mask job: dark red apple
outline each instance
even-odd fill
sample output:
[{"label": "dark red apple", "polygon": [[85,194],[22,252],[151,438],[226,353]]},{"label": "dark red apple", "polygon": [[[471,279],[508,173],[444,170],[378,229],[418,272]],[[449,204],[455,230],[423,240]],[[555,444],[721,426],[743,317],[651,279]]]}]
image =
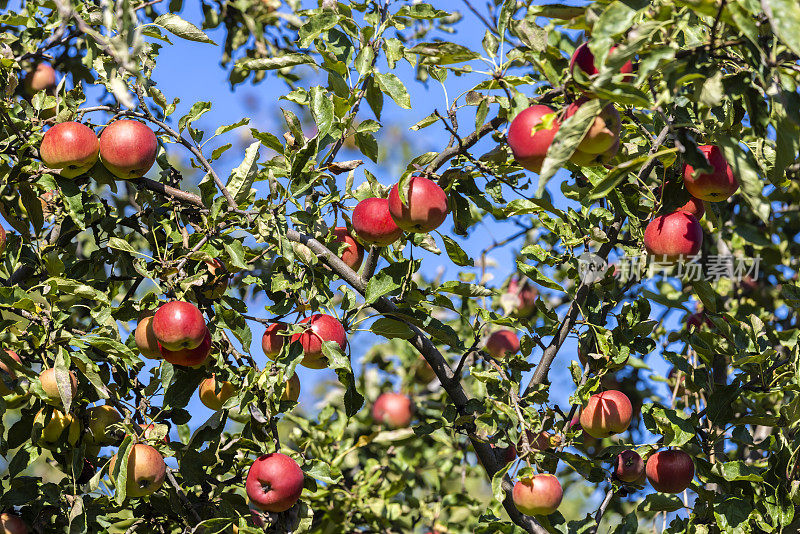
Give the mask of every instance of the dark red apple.
[{"label": "dark red apple", "polygon": [[519,165],[528,170],[539,173],[549,148],[560,125],[554,110],[547,105],[534,105],[520,112],[513,120],[508,128],[507,140],[516,161]]},{"label": "dark red apple", "polygon": [[1,253],[2,255],[6,248],[7,240],[7,236],[6,231],[1,225],[0,227],[0,255]]},{"label": "dark red apple", "polygon": [[652,486],[658,492],[675,494],[684,491],[690,484],[694,476],[695,468],[690,455],[680,450],[666,450],[657,452],[648,458],[646,465],[646,475]]},{"label": "dark red apple", "polygon": [[401,200],[397,183],[391,189],[388,199],[390,215],[400,229],[413,233],[426,233],[438,228],[445,220],[449,211],[446,194],[442,188],[434,182],[422,176],[413,176],[408,182],[408,188],[405,205]]},{"label": "dark red apple", "polygon": [[686,164],[683,171],[685,187],[693,197],[703,200],[713,202],[724,201],[735,193],[740,187],[731,167],[725,159],[719,147],[712,145],[702,145],[698,147],[714,170],[710,173],[701,173],[696,175],[692,166]]},{"label": "dark red apple", "polygon": [[261,510],[275,513],[285,511],[292,507],[299,499],[303,490],[304,476],[303,472],[297,463],[289,456],[279,453],[270,453],[259,457],[250,467],[246,481],[246,492],[253,505]]},{"label": "dark red apple", "polygon": [[508,355],[516,354],[520,349],[520,341],[517,335],[513,331],[506,329],[502,329],[492,333],[487,339],[485,349],[489,355],[496,359],[500,359],[504,358]]},{"label": "dark red apple", "polygon": [[158,142],[156,136],[150,128],[141,122],[133,120],[117,120],[106,127],[102,132],[100,138],[100,158],[103,165],[115,176],[122,179],[138,178],[144,176],[154,164],[158,149]]},{"label": "dark red apple", "polygon": [[2,513],[0,516],[0,534],[28,534],[28,529],[22,518],[10,513]]},{"label": "dark red apple", "polygon": [[185,301],[172,301],[160,306],[154,316],[152,323],[152,330],[161,347],[170,351],[174,351],[197,348],[204,340],[207,334],[207,328],[203,315],[195,305]]},{"label": "dark red apple", "polygon": [[703,239],[702,227],[695,216],[685,211],[677,211],[672,213],[655,217],[649,222],[644,234],[644,244],[648,253],[655,256],[660,260],[663,256],[666,261],[675,261],[681,256],[694,256],[700,251]]},{"label": "dark red apple", "polygon": [[28,96],[32,96],[38,92],[44,90],[51,94],[56,89],[57,85],[56,72],[51,66],[45,63],[38,63],[34,69],[26,74],[23,84],[25,92]]},{"label": "dark red apple", "polygon": [[[569,66],[570,70],[573,74],[576,67],[583,71],[588,76],[598,75],[599,71],[595,63],[595,59],[587,43],[583,43],[576,49],[571,58]],[[621,67],[619,72],[623,74],[630,74],[633,70],[632,62],[630,60]],[[612,45],[608,54],[612,54],[617,47]],[[633,76],[626,76],[623,78],[627,81],[632,80]]]},{"label": "dark red apple", "polygon": [[[10,379],[16,379],[17,376],[13,369],[9,369],[7,365],[0,360],[0,370],[3,374],[7,374]],[[0,379],[0,397],[6,396],[12,393],[12,390],[6,386],[2,379]],[[11,350],[4,351],[14,360],[19,363],[21,363],[21,359],[17,353]]]},{"label": "dark red apple", "polygon": [[200,344],[196,347],[191,349],[183,348],[173,351],[168,349],[159,342],[159,347],[162,357],[171,364],[189,367],[197,367],[203,365],[210,356],[212,347],[212,339],[209,331],[206,327],[205,335]]},{"label": "dark red apple", "polygon": [[320,369],[327,366],[322,350],[323,341],[332,341],[338,344],[342,350],[345,350],[347,342],[346,333],[341,323],[333,317],[323,314],[315,314],[300,321],[300,325],[306,325],[305,331],[291,337],[292,342],[299,341],[304,351],[304,357],[300,364],[313,369]]},{"label": "dark red apple", "polygon": [[587,405],[581,412],[580,421],[583,430],[593,437],[600,438],[623,432],[629,427],[632,417],[633,410],[629,398],[622,392],[615,390],[611,390],[595,394],[591,396]]},{"label": "dark red apple", "polygon": [[352,212],[352,222],[354,230],[359,240],[364,243],[384,247],[389,246],[402,236],[402,231],[395,222],[390,213],[388,199],[373,197],[360,201]]},{"label": "dark red apple", "polygon": [[346,227],[337,227],[332,230],[333,240],[336,244],[342,243],[347,244],[339,258],[354,271],[358,270],[363,260],[364,250],[355,240],[350,234]]},{"label": "dark red apple", "polygon": [[[149,445],[138,443],[133,446],[128,458],[126,492],[127,497],[132,498],[147,496],[158,490],[163,484],[166,474],[166,465],[162,455],[154,448]],[[110,463],[109,472],[113,472],[117,458],[115,454]]]},{"label": "dark red apple", "polygon": [[91,168],[97,160],[100,147],[97,137],[93,130],[80,122],[64,122],[52,126],[44,135],[40,147],[40,155],[47,167],[60,170],[60,175],[67,178],[73,178],[83,174]]},{"label": "dark red apple", "polygon": [[556,511],[560,504],[563,497],[563,491],[560,482],[553,474],[538,474],[518,481],[514,486],[512,495],[514,504],[521,513],[528,515],[549,515]]},{"label": "dark red apple", "polygon": [[286,329],[286,325],[281,322],[276,322],[268,325],[262,337],[262,348],[264,352],[270,359],[274,360],[281,351],[284,341],[284,336],[282,335]]},{"label": "dark red apple", "polygon": [[614,476],[621,481],[628,483],[634,483],[642,479],[645,469],[645,465],[643,460],[639,454],[631,450],[625,450],[616,457],[614,472]]},{"label": "dark red apple", "polygon": [[412,419],[413,409],[413,405],[409,397],[400,393],[388,392],[380,395],[376,400],[372,409],[372,416],[376,423],[383,424],[393,428],[401,428],[408,427]]}]

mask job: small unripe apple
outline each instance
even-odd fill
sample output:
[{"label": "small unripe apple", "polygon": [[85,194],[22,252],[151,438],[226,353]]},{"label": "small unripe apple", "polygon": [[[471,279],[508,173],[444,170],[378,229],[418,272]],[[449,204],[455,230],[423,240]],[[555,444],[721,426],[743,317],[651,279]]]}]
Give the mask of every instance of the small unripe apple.
[{"label": "small unripe apple", "polygon": [[47,420],[44,410],[40,410],[35,416],[34,421],[43,425],[40,443],[43,447],[50,448],[57,446],[60,442],[63,433],[66,431],[66,443],[72,446],[76,445],[80,437],[81,431],[81,426],[79,421],[73,414],[69,413],[65,414],[55,408],[49,420]]},{"label": "small unripe apple", "polygon": [[590,435],[597,438],[606,437],[623,432],[629,427],[632,417],[633,410],[629,398],[622,392],[615,390],[611,390],[595,394],[591,396],[587,405],[581,412],[580,421],[583,430]]},{"label": "small unripe apple", "polygon": [[333,241],[338,246],[339,243],[343,243],[346,245],[339,258],[354,271],[358,270],[363,260],[364,250],[355,240],[350,234],[346,227],[337,227],[332,230]]},{"label": "small unripe apple", "polygon": [[0,256],[5,251],[7,242],[7,234],[5,229],[1,226],[0,227]]},{"label": "small unripe apple", "polygon": [[692,196],[704,201],[717,202],[724,201],[735,193],[740,187],[732,168],[725,159],[719,147],[712,145],[702,145],[697,148],[703,153],[713,169],[712,173],[702,173],[695,175],[694,168],[689,164],[684,165],[684,183],[686,188]]},{"label": "small unripe apple", "polygon": [[189,367],[198,367],[205,364],[211,353],[212,345],[212,340],[210,332],[206,327],[205,335],[200,345],[192,349],[180,349],[175,351],[169,350],[159,343],[159,347],[162,357],[171,364]]},{"label": "small unripe apple", "polygon": [[[579,151],[590,154],[602,154],[612,149],[617,142],[618,144],[621,127],[621,120],[619,114],[613,104],[608,104],[601,111],[587,131],[577,148]],[[588,102],[587,97],[583,97],[571,103],[566,109],[565,118],[568,118],[575,114],[581,106]]]},{"label": "small unripe apple", "polygon": [[411,421],[414,409],[411,399],[407,396],[400,393],[388,392],[380,395],[376,400],[372,409],[372,416],[376,423],[383,424],[392,428],[404,428],[409,426]]},{"label": "small unripe apple", "polygon": [[632,450],[624,450],[616,458],[614,472],[615,477],[620,480],[627,483],[634,483],[642,479],[645,469],[645,465],[643,460],[639,454]]},{"label": "small unripe apple", "polygon": [[[166,465],[162,456],[156,449],[149,445],[137,442],[133,447],[128,458],[126,492],[127,497],[134,498],[147,496],[160,489],[163,484],[166,474]],[[117,459],[116,453],[110,461],[109,472],[113,472]]]},{"label": "small unripe apple", "polygon": [[296,402],[298,401],[301,389],[301,386],[298,375],[295,372],[287,382],[284,390],[281,397],[281,400]]},{"label": "small unripe apple", "polygon": [[364,243],[384,247],[389,246],[402,236],[402,231],[391,217],[388,199],[373,197],[359,201],[352,214],[352,222],[354,230],[359,240]]},{"label": "small unripe apple", "polygon": [[57,86],[56,72],[51,66],[45,63],[38,63],[32,71],[27,73],[24,80],[23,85],[26,94],[30,97],[40,91],[45,90],[49,93],[53,92]]},{"label": "small unripe apple", "polygon": [[553,474],[539,474],[519,480],[514,486],[512,495],[514,504],[519,511],[528,515],[549,515],[556,511],[560,504],[563,497],[563,491],[560,482]]},{"label": "small unripe apple", "polygon": [[436,183],[422,176],[412,176],[408,182],[408,188],[405,205],[401,200],[398,188],[399,184],[395,184],[391,190],[388,199],[390,215],[400,229],[413,233],[426,233],[438,228],[445,220],[449,211],[447,197],[443,189]]},{"label": "small unripe apple", "polygon": [[694,476],[695,468],[690,455],[680,450],[666,450],[657,452],[648,458],[646,466],[646,475],[652,486],[658,492],[675,494],[684,491],[690,484]]},{"label": "small unripe apple", "polygon": [[235,392],[232,382],[226,381],[217,381],[215,377],[204,379],[201,383],[198,391],[201,402],[208,408],[214,411],[220,411],[227,400],[233,396]]},{"label": "small unripe apple", "polygon": [[115,176],[122,179],[130,179],[142,177],[149,171],[155,161],[158,148],[158,141],[152,130],[143,123],[133,120],[117,120],[106,127],[102,132],[100,138],[100,158],[103,165]]},{"label": "small unripe apple", "polygon": [[[11,380],[18,378],[14,370],[9,368],[7,365],[0,360],[0,372],[7,374]],[[11,394],[13,392],[10,388],[6,386],[4,382],[0,378],[0,397],[4,397]],[[11,350],[6,350],[6,353],[14,360],[19,363],[21,363],[21,359],[17,353]]]},{"label": "small unripe apple", "polygon": [[113,407],[106,405],[102,405],[87,409],[88,418],[87,429],[88,429],[87,440],[88,444],[101,445],[106,445],[116,442],[115,438],[110,432],[108,427],[114,424],[122,421],[122,417]]},{"label": "small unripe apple", "polygon": [[315,314],[302,320],[299,324],[306,325],[304,332],[291,336],[292,342],[299,341],[303,349],[304,355],[301,365],[314,369],[321,369],[327,366],[322,350],[323,342],[332,341],[338,344],[341,349],[345,350],[347,342],[346,333],[342,325],[337,319],[325,314]]},{"label": "small unripe apple", "polygon": [[249,470],[246,481],[246,492],[252,504],[260,510],[277,513],[286,511],[294,505],[300,497],[303,489],[304,477],[303,471],[291,457],[280,453],[270,453],[262,456],[253,462]]},{"label": "small unripe apple", "polygon": [[203,342],[208,330],[203,315],[195,305],[185,301],[171,301],[160,306],[154,316],[152,323],[152,329],[160,346],[170,351],[177,351],[183,349],[195,349]]},{"label": "small unripe apple", "polygon": [[[571,58],[569,66],[570,70],[573,74],[576,67],[582,71],[588,76],[597,75],[599,71],[596,65],[594,56],[589,48],[588,43],[583,43],[576,49]],[[630,60],[621,67],[619,72],[623,74],[630,74],[633,70],[632,62]],[[617,47],[612,45],[608,54],[612,54]],[[626,76],[623,78],[627,81],[632,80],[633,76]]]},{"label": "small unripe apple", "polygon": [[284,341],[284,336],[280,335],[286,331],[286,324],[278,322],[268,325],[262,337],[262,348],[266,356],[273,360],[280,354]]},{"label": "small unripe apple", "polygon": [[22,518],[10,513],[2,513],[0,516],[0,534],[28,534],[28,529]]},{"label": "small unripe apple", "polygon": [[82,123],[76,122],[64,122],[52,126],[44,135],[40,147],[40,155],[47,167],[54,169],[60,169],[60,175],[66,178],[73,178],[85,173],[97,162],[100,147],[98,139],[94,131]]},{"label": "small unripe apple", "polygon": [[142,356],[151,359],[159,359],[162,357],[158,345],[158,341],[152,327],[153,315],[147,315],[141,319],[137,325],[134,335],[135,342]]},{"label": "small unripe apple", "polygon": [[506,357],[517,353],[520,349],[520,341],[517,335],[512,330],[502,329],[494,332],[487,338],[485,349],[489,355],[496,359],[502,359]]},{"label": "small unripe apple", "polygon": [[[62,402],[55,375],[55,368],[48,368],[40,373],[39,378],[42,388],[47,397],[48,403],[58,406],[62,405]],[[73,400],[77,392],[77,376],[71,371],[69,371],[71,395]]]},{"label": "small unripe apple", "polygon": [[644,244],[648,253],[655,256],[659,259],[664,258],[668,261],[675,261],[681,256],[694,256],[700,251],[703,239],[702,227],[694,215],[684,211],[677,211],[672,213],[655,217],[647,225],[644,235]]},{"label": "small unripe apple", "polygon": [[600,154],[595,154],[584,152],[580,150],[576,150],[570,158],[569,161],[580,166],[587,167],[607,165],[612,162],[618,151],[619,151],[620,142],[618,137],[616,141],[608,150]]},{"label": "small unripe apple", "polygon": [[560,124],[553,109],[545,105],[534,105],[520,112],[512,121],[508,129],[507,140],[516,161],[519,165],[528,170],[539,173],[549,148],[559,128]]}]

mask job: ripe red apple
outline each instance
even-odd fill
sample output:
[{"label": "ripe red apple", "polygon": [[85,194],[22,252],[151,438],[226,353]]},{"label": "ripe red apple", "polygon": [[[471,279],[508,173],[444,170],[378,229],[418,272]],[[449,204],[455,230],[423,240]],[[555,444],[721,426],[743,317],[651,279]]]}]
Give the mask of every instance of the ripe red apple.
[{"label": "ripe red apple", "polygon": [[489,336],[486,342],[485,349],[489,355],[496,359],[501,359],[519,352],[520,348],[520,341],[517,335],[512,330],[502,329],[494,332]]},{"label": "ripe red apple", "polygon": [[446,219],[448,212],[447,196],[442,188],[434,182],[422,176],[413,176],[408,182],[408,189],[405,205],[401,200],[397,183],[391,189],[388,199],[388,205],[391,217],[400,229],[413,233],[426,233],[438,228]]},{"label": "ripe red apple", "polygon": [[666,450],[657,452],[648,458],[646,466],[646,475],[652,486],[658,492],[675,494],[684,491],[690,484],[694,476],[695,468],[690,455],[680,450]]},{"label": "ripe red apple", "polygon": [[2,255],[6,248],[7,240],[7,236],[6,231],[1,225],[0,227],[0,255],[1,253]]},{"label": "ripe red apple", "polygon": [[192,349],[181,349],[174,351],[169,350],[159,343],[159,347],[162,357],[171,364],[189,367],[197,367],[203,365],[211,354],[212,342],[211,334],[206,327],[205,335],[200,345]]},{"label": "ripe red apple", "polygon": [[301,389],[301,386],[298,375],[295,372],[287,382],[284,390],[281,397],[281,400],[296,402],[298,401]]},{"label": "ripe red apple", "polygon": [[560,482],[553,474],[539,474],[522,479],[515,483],[512,495],[514,504],[521,513],[529,515],[549,515],[556,511],[560,504],[563,496],[563,491]]},{"label": "ripe red apple", "polygon": [[156,158],[158,147],[158,141],[152,130],[143,123],[133,120],[117,120],[106,127],[102,132],[100,138],[100,160],[109,172],[121,179],[130,179],[140,177],[147,173],[154,163]]},{"label": "ripe red apple", "polygon": [[47,167],[54,169],[60,169],[61,176],[68,178],[74,178],[88,171],[97,162],[100,144],[94,131],[80,122],[64,122],[52,126],[44,135],[40,147],[40,156]]},{"label": "ripe red apple", "polygon": [[515,314],[519,317],[526,317],[530,315],[536,307],[536,302],[538,295],[537,290],[526,280],[520,285],[519,280],[513,279],[508,284],[507,295],[513,296],[512,302],[514,303],[513,309]]},{"label": "ripe red apple", "polygon": [[286,331],[286,324],[279,322],[268,325],[262,337],[262,348],[264,352],[270,359],[274,360],[280,352],[284,342],[284,336],[280,334]]},{"label": "ripe red apple", "polygon": [[[18,378],[14,370],[9,368],[7,365],[0,360],[0,372],[7,374],[11,380]],[[13,392],[10,388],[6,386],[4,382],[0,378],[0,397],[4,397],[11,394]],[[17,353],[11,350],[6,350],[6,353],[14,360],[19,363],[21,363],[21,359]]]},{"label": "ripe red apple", "polygon": [[27,526],[21,518],[11,513],[2,513],[0,516],[0,534],[28,534]]},{"label": "ripe red apple", "polygon": [[[63,403],[58,389],[54,368],[48,368],[41,372],[39,376],[41,386],[45,394],[46,394],[48,403],[59,406]],[[73,399],[77,392],[77,376],[71,371],[69,371],[70,381],[70,386],[72,397]]]},{"label": "ripe red apple", "polygon": [[644,234],[644,242],[647,252],[660,258],[664,256],[667,261],[675,261],[681,256],[693,256],[700,251],[703,239],[702,227],[694,215],[684,211],[677,211],[672,213],[655,217],[649,222]]},{"label": "ripe red apple", "polygon": [[359,240],[364,243],[384,247],[389,246],[402,236],[402,231],[391,217],[388,199],[373,197],[362,200],[358,203],[352,213],[352,222],[354,230]]},{"label": "ripe red apple", "polygon": [[354,271],[358,270],[363,260],[364,250],[355,240],[350,234],[346,227],[337,227],[332,230],[334,244],[343,243],[347,245],[341,254],[340,259]]},{"label": "ripe red apple", "polygon": [[731,167],[725,159],[719,147],[712,145],[702,145],[698,147],[714,170],[710,173],[701,173],[695,176],[693,167],[687,164],[683,166],[684,183],[686,188],[692,196],[702,200],[714,202],[724,201],[735,193],[740,187]]},{"label": "ripe red apple", "polygon": [[632,406],[628,397],[622,392],[615,390],[611,390],[592,395],[587,405],[581,412],[580,421],[583,430],[593,437],[600,438],[623,432],[629,427],[632,416]]},{"label": "ripe red apple", "polygon": [[383,424],[392,428],[404,428],[409,426],[411,421],[414,408],[411,399],[404,394],[392,392],[388,392],[380,395],[376,400],[372,409],[372,416],[376,423]]},{"label": "ripe red apple", "polygon": [[246,492],[253,505],[264,511],[273,512],[283,512],[292,507],[300,497],[303,489],[304,475],[298,464],[289,456],[279,453],[270,453],[259,457],[250,467],[246,481]]},{"label": "ripe red apple", "polygon": [[[621,120],[618,112],[613,104],[608,104],[601,111],[594,121],[578,146],[577,150],[589,154],[602,154],[613,149],[614,145],[618,143],[621,129]],[[566,108],[565,118],[568,118],[575,114],[581,106],[585,104],[590,99],[582,97],[572,103]]]},{"label": "ripe red apple", "polygon": [[87,409],[88,420],[87,425],[88,431],[86,437],[88,444],[95,445],[106,445],[116,442],[115,438],[110,432],[108,427],[114,424],[122,421],[122,417],[113,407],[106,405],[102,405]]},{"label": "ripe red apple", "polygon": [[23,84],[25,92],[28,96],[32,96],[38,92],[44,90],[51,94],[57,86],[57,82],[55,70],[49,65],[45,63],[40,63],[35,66],[34,70],[26,74]]},{"label": "ripe red apple", "polygon": [[553,109],[545,105],[534,105],[522,111],[514,118],[509,127],[507,137],[508,142],[517,163],[524,168],[537,173],[541,172],[541,168],[549,148],[560,125]]},{"label": "ripe red apple", "polygon": [[214,411],[220,411],[227,400],[233,396],[235,392],[232,382],[226,381],[216,381],[215,375],[202,381],[198,390],[200,400],[206,407]]},{"label": "ripe red apple", "polygon": [[620,480],[627,483],[634,483],[642,479],[645,469],[645,465],[643,460],[639,454],[631,450],[624,450],[616,458],[614,473],[615,477]]},{"label": "ripe red apple", "polygon": [[154,316],[152,323],[152,329],[160,346],[170,351],[177,351],[183,349],[196,349],[203,341],[207,334],[207,328],[203,315],[195,305],[185,301],[171,301],[159,307]]},{"label": "ripe red apple", "polygon": [[[574,74],[575,66],[581,70],[588,76],[597,75],[599,71],[595,63],[595,59],[587,43],[583,43],[576,49],[571,58],[569,66],[570,72]],[[633,70],[632,62],[630,60],[621,67],[619,72],[623,74],[630,74]],[[617,47],[612,45],[608,54],[612,54]],[[626,76],[623,78],[627,81],[632,80],[632,76]]]},{"label": "ripe red apple", "polygon": [[299,323],[307,326],[304,332],[292,336],[291,341],[299,341],[304,351],[304,357],[300,365],[314,369],[321,369],[327,366],[323,356],[322,347],[324,341],[332,341],[338,344],[342,350],[345,350],[347,341],[345,331],[341,323],[333,317],[323,314],[315,314],[304,319]]},{"label": "ripe red apple", "polygon": [[[126,492],[127,497],[142,497],[152,494],[162,486],[166,475],[166,465],[162,456],[156,449],[147,444],[137,443],[133,447],[128,458]],[[117,458],[116,453],[112,458],[110,463],[109,472],[113,472]]]},{"label": "ripe red apple", "polygon": [[215,258],[204,262],[207,268],[209,275],[208,284],[204,285],[203,296],[212,300],[218,300],[223,296],[228,287],[229,279],[228,271],[219,259]]},{"label": "ripe red apple", "polygon": [[158,345],[158,341],[152,328],[153,314],[143,316],[137,325],[134,335],[135,342],[140,352],[144,357],[152,359],[158,359],[162,357]]}]

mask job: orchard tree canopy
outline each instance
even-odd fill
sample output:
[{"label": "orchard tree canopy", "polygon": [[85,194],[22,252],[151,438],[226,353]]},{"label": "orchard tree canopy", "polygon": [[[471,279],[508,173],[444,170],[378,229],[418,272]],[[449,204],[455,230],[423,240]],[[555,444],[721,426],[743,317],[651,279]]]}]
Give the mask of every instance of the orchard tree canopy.
[{"label": "orchard tree canopy", "polygon": [[[800,472],[798,328],[800,233],[800,4],[795,0],[612,0],[534,5],[532,1],[278,0],[2,0],[0,26],[0,533],[394,533],[797,532],[800,528]],[[265,93],[271,120],[258,120],[220,102],[204,87],[165,83],[177,74],[158,65],[178,49],[182,63],[235,94]]]}]

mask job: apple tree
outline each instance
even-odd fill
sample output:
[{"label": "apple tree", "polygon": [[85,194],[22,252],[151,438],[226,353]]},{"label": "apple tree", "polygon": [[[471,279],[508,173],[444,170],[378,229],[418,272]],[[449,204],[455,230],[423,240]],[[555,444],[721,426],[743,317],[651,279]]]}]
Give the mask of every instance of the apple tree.
[{"label": "apple tree", "polygon": [[[217,532],[414,533],[775,532],[798,531],[794,503],[799,501],[797,270],[800,224],[800,4],[792,0],[601,0],[578,6],[524,2],[204,0],[197,6],[181,0],[0,1],[0,414],[0,533],[212,533]],[[213,99],[189,102],[161,88],[159,61],[167,50],[186,45],[217,49],[220,64],[194,66],[238,89],[280,86],[282,97],[269,105],[282,121],[265,128],[246,116],[208,125]],[[318,384],[315,403],[297,403],[305,381]],[[403,120],[413,125],[405,134],[391,134]],[[196,414],[196,398],[214,415]]]}]

